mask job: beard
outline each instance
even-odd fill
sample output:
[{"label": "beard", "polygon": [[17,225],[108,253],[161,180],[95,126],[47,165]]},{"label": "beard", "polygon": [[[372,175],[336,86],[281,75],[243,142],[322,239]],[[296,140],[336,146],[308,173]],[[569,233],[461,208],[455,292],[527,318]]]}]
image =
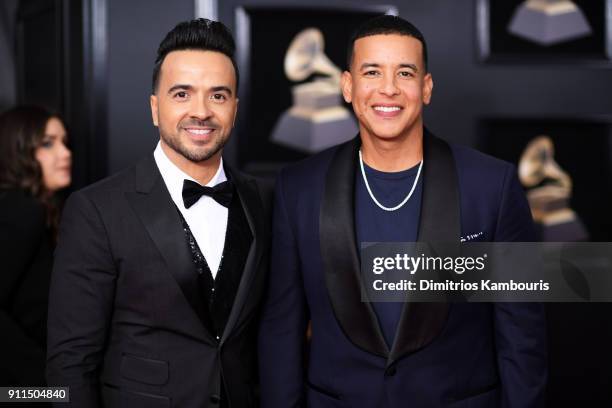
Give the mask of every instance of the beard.
[{"label": "beard", "polygon": [[[159,130],[161,138],[167,146],[185,158],[192,162],[201,162],[209,159],[222,150],[229,137],[229,134],[223,134],[219,133],[215,138],[210,141],[209,145],[203,146],[187,146],[181,139],[179,133],[181,130],[175,134],[168,134],[161,129],[160,126]],[[194,125],[214,127],[214,132],[220,132],[220,127],[212,123],[190,123]],[[182,124],[179,127],[180,130],[183,126],[187,126],[190,124]]]}]

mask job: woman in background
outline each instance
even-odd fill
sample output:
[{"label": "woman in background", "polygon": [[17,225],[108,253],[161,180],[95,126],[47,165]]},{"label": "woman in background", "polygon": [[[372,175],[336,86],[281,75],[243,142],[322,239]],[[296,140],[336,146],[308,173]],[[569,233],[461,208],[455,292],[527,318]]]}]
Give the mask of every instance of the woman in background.
[{"label": "woman in background", "polygon": [[56,193],[71,183],[71,153],[66,146],[67,137],[64,124],[59,117],[40,107],[24,106],[12,109],[0,115],[0,386],[41,386],[45,384],[46,325],[49,282],[52,265],[52,255],[55,244],[59,214],[59,201]]}]

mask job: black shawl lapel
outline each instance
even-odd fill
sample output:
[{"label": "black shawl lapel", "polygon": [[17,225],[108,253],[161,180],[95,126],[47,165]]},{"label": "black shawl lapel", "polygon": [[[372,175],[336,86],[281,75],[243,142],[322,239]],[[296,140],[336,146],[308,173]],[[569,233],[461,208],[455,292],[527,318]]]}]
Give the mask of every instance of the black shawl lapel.
[{"label": "black shawl lapel", "polygon": [[251,283],[257,272],[263,253],[266,238],[265,229],[265,214],[255,181],[251,179],[248,179],[230,167],[226,166],[224,167],[233,183],[240,200],[253,236],[253,240],[248,253],[243,273],[230,314],[221,339],[222,345],[234,328],[239,324],[240,320],[246,317],[256,304],[252,302],[248,303]]},{"label": "black shawl lapel", "polygon": [[389,352],[374,312],[370,304],[361,300],[362,292],[359,261],[355,236],[354,217],[354,189],[357,152],[360,145],[360,139],[357,137],[338,148],[327,172],[324,193],[320,212],[319,227],[320,247],[323,260],[325,280],[335,316],[347,337],[357,346],[376,355],[387,357]]},{"label": "black shawl lapel", "polygon": [[214,339],[209,331],[205,327],[204,311],[206,306],[198,289],[197,277],[191,254],[186,243],[185,233],[176,207],[169,193],[153,158],[152,157],[142,161],[136,168],[136,193],[126,193],[126,197],[142,222],[163,258],[167,269],[172,275],[178,284],[187,300],[202,324],[196,324],[199,334],[214,344]]},{"label": "black shawl lapel", "polygon": [[[420,222],[417,241],[427,243],[459,243],[460,235],[460,207],[458,183],[455,163],[449,144],[425,130],[423,145],[424,153],[423,187]],[[449,310],[449,304],[444,302],[436,303],[426,303],[406,302],[404,306],[398,327],[395,340],[388,361],[388,365],[393,364],[396,360],[405,355],[416,351],[431,343],[442,330],[446,322]]]}]

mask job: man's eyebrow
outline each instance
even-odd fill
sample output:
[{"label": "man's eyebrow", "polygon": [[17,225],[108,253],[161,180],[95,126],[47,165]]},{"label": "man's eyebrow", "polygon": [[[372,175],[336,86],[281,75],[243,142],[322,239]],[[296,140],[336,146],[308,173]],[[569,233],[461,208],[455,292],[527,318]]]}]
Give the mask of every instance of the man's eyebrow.
[{"label": "man's eyebrow", "polygon": [[[369,68],[380,68],[380,64],[376,63],[375,63],[365,62],[367,63],[363,63],[360,67],[360,71],[361,70]],[[418,72],[418,68],[415,64],[407,63],[401,63],[400,65],[399,63],[399,68],[408,68],[412,69],[415,73]]]},{"label": "man's eyebrow", "polygon": [[211,88],[211,92],[227,92],[231,97],[233,93],[229,86],[216,86]]},{"label": "man's eyebrow", "polygon": [[380,66],[379,64],[375,63],[365,62],[367,63],[364,63],[360,66],[360,70],[362,70],[366,68],[379,68]]},{"label": "man's eyebrow", "polygon": [[415,73],[418,72],[418,69],[416,65],[414,64],[407,63],[403,63],[398,66],[401,68],[408,68],[412,69]]},{"label": "man's eyebrow", "polygon": [[169,94],[175,91],[180,90],[192,90],[193,88],[193,86],[186,84],[176,84],[169,89],[167,93]]},{"label": "man's eyebrow", "polygon": [[[179,90],[189,91],[194,89],[194,87],[190,85],[186,84],[176,84],[169,89],[167,93],[169,94]],[[215,86],[211,88],[210,87],[210,92],[227,92],[230,96],[233,94],[231,89],[227,86]]]}]

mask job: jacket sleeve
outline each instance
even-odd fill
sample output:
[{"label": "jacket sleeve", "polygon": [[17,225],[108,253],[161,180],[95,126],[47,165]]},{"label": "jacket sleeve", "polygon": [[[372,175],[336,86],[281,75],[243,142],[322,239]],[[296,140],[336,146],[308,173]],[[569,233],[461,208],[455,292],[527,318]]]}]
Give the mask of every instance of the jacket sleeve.
[{"label": "jacket sleeve", "polygon": [[50,385],[70,387],[70,400],[72,406],[91,408],[100,406],[98,378],[110,321],[115,290],[116,270],[111,253],[107,234],[98,210],[93,203],[82,193],[77,192],[70,197],[65,207],[59,233],[59,240],[51,280],[48,325],[47,378]]},{"label": "jacket sleeve", "polygon": [[277,182],[273,218],[271,265],[259,334],[259,348],[261,392],[262,408],[287,408],[303,406],[303,383],[305,334],[307,322],[307,311],[300,267],[299,253],[291,221],[287,211],[283,185],[283,173]]},{"label": "jacket sleeve", "polygon": [[45,386],[44,370],[45,364],[45,355],[43,346],[23,329],[16,319],[11,310],[11,299],[18,290],[28,290],[27,286],[20,289],[20,284],[25,275],[30,269],[38,253],[46,234],[44,209],[32,200],[16,198],[12,203],[20,208],[3,208],[8,212],[0,215],[0,258],[3,264],[0,276],[0,340],[0,361],[3,361],[3,370],[7,370],[6,374],[14,383],[2,385]]},{"label": "jacket sleeve", "polygon": [[[546,317],[543,303],[500,303],[494,304],[494,320],[497,357],[502,386],[503,408],[532,408],[545,406],[545,392],[548,371],[547,364]],[[530,209],[513,166],[508,166],[505,176],[500,210],[495,233],[495,242],[532,242],[536,240]]]}]

